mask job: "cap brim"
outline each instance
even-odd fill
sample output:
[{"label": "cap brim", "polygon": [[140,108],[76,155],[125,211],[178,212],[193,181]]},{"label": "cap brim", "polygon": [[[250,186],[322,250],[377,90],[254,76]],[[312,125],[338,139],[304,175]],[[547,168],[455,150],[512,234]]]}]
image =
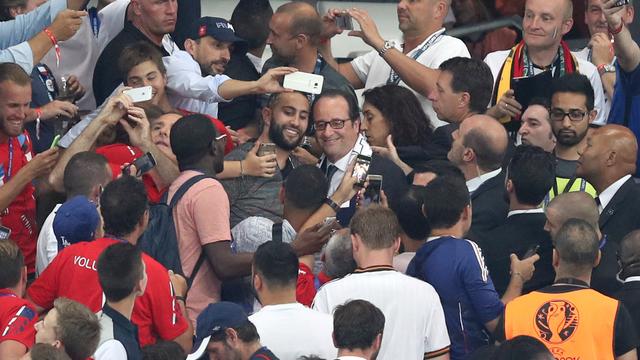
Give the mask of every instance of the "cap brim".
[{"label": "cap brim", "polygon": [[186,360],[197,360],[201,358],[206,350],[211,336],[208,336],[203,339],[202,340],[196,350],[191,352],[187,357]]}]

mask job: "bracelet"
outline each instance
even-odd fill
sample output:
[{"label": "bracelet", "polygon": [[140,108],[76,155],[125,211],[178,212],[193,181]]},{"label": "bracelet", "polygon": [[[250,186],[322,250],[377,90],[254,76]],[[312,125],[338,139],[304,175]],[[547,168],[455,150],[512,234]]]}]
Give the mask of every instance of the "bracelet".
[{"label": "bracelet", "polygon": [[44,28],[44,32],[49,38],[55,49],[56,57],[56,63],[58,67],[60,66],[61,52],[58,42],[55,36],[52,31],[48,28]]},{"label": "bracelet", "polygon": [[620,33],[623,30],[624,26],[624,22],[621,21],[619,28],[613,29],[610,27],[608,27],[608,30],[611,35],[616,35]]},{"label": "bracelet", "polygon": [[243,167],[242,162],[242,160],[240,160],[240,177],[243,177],[244,175]]},{"label": "bracelet", "polygon": [[186,297],[184,296],[175,296],[176,300],[181,301],[185,303],[186,303]]},{"label": "bracelet", "polygon": [[326,199],[325,197],[324,203],[331,207],[334,211],[334,212],[338,213],[339,209],[340,211],[340,206],[331,199],[332,198],[327,197]]}]

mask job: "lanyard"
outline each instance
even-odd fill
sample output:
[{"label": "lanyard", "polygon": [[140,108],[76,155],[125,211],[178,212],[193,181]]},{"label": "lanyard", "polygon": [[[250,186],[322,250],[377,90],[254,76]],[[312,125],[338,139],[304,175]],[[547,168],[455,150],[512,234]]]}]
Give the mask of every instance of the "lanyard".
[{"label": "lanyard", "polygon": [[[320,72],[324,66],[325,61],[320,53],[317,54],[316,63],[314,69],[313,74],[318,75],[320,75]],[[310,104],[312,104],[315,98],[316,94],[308,94],[307,96],[309,100]]]},{"label": "lanyard", "polygon": [[40,64],[41,65],[37,65],[38,74],[40,79],[45,86],[49,100],[50,102],[54,100],[55,96],[55,89],[53,81],[49,75],[50,75],[47,69],[44,65]]},{"label": "lanyard", "polygon": [[[563,189],[562,193],[566,193],[569,192],[576,180],[576,176],[574,175],[565,186]],[[555,197],[559,195],[558,191],[557,182],[557,178],[553,183],[552,188],[553,196]],[[580,192],[584,192],[586,188],[586,180],[581,178],[580,183]],[[546,207],[550,201],[551,200],[549,194],[547,194],[544,201],[544,207]]]},{"label": "lanyard", "polygon": [[0,297],[12,297],[17,298],[17,296],[15,294],[11,293],[0,293]]},{"label": "lanyard", "polygon": [[4,182],[6,183],[11,179],[12,173],[13,164],[14,152],[14,147],[13,138],[11,138],[7,141],[9,141],[8,147],[9,153],[9,162],[7,170],[7,174],[5,176]]},{"label": "lanyard", "polygon": [[99,18],[97,9],[94,7],[88,9],[88,13],[91,25],[92,30],[95,37],[98,37],[101,23]]},{"label": "lanyard", "polygon": [[[433,45],[439,41],[443,36],[445,29],[443,28],[431,35],[424,45],[423,45],[410,57],[414,60],[417,60],[421,55]],[[388,79],[386,84],[390,84],[397,85],[400,81],[400,77],[392,68]]]}]

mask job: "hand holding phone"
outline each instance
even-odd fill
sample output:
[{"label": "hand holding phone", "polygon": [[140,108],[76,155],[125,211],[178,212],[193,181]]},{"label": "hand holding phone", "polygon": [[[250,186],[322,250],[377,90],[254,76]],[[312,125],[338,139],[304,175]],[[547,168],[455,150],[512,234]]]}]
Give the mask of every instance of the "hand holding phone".
[{"label": "hand holding phone", "polygon": [[319,75],[297,71],[296,72],[285,75],[283,85],[284,88],[312,94],[319,94],[322,92],[324,77],[321,75]]},{"label": "hand holding phone", "polygon": [[381,204],[382,180],[382,175],[368,175],[366,178],[368,185],[364,191],[362,202],[362,206],[367,206],[371,204]]},{"label": "hand holding phone", "polygon": [[337,27],[343,30],[352,30],[354,29],[353,24],[353,20],[351,16],[345,13],[336,17],[336,23]]},{"label": "hand holding phone", "polygon": [[55,136],[51,144],[50,149],[52,149],[58,145],[60,138],[61,140],[61,135],[59,134]]},{"label": "hand holding phone", "polygon": [[136,88],[124,90],[123,93],[127,95],[131,98],[134,103],[142,102],[151,100],[153,96],[152,91],[153,90],[151,86],[146,86],[144,87]]},{"label": "hand holding phone", "polygon": [[371,160],[371,157],[360,154],[357,154],[356,161],[352,173],[352,177],[356,178],[356,182],[355,186],[364,187],[368,172]]},{"label": "hand holding phone", "polygon": [[532,256],[536,254],[540,247],[540,245],[536,244],[536,245],[529,247],[529,248],[522,257],[522,260],[529,258]]},{"label": "hand holding phone", "polygon": [[276,154],[276,145],[273,143],[261,143],[257,152],[257,156],[260,157],[267,155]]},{"label": "hand holding phone", "polygon": [[135,160],[133,163],[125,167],[122,172],[126,175],[130,175],[130,169],[132,165],[135,167],[136,171],[135,177],[139,177],[146,173],[156,166],[156,161],[152,154],[149,152]]}]

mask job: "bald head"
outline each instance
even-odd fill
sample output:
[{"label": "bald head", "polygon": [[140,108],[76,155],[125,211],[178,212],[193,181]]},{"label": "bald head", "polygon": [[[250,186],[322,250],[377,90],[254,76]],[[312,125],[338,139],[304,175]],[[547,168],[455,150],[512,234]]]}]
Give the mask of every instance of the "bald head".
[{"label": "bald head", "polygon": [[634,174],[636,170],[636,163],[638,147],[636,137],[627,127],[611,124],[602,127],[591,132],[587,138],[587,146],[583,149],[576,172],[577,176],[583,177],[593,185],[599,193],[601,192],[614,182],[626,175]]},{"label": "bald head", "polygon": [[508,136],[504,126],[492,117],[485,115],[473,115],[463,121],[460,127],[460,134],[462,137],[462,144],[466,147],[474,150],[477,164],[483,171],[491,171],[500,167],[504,158],[508,143]]},{"label": "bald head", "polygon": [[550,232],[552,238],[556,235],[561,226],[569,219],[573,218],[583,220],[598,230],[599,213],[596,202],[590,195],[585,192],[570,192],[558,195],[550,202],[546,209],[547,224],[545,226],[546,230]]},{"label": "bald head", "polygon": [[622,263],[624,278],[628,276],[636,276],[640,275],[640,230],[635,230],[624,237],[620,244],[620,262]]},{"label": "bald head", "polygon": [[275,14],[285,14],[291,17],[290,18],[289,35],[294,36],[302,34],[308,35],[313,43],[316,44],[321,34],[322,28],[322,20],[316,9],[311,5],[302,1],[292,1],[281,6],[276,10]]}]

